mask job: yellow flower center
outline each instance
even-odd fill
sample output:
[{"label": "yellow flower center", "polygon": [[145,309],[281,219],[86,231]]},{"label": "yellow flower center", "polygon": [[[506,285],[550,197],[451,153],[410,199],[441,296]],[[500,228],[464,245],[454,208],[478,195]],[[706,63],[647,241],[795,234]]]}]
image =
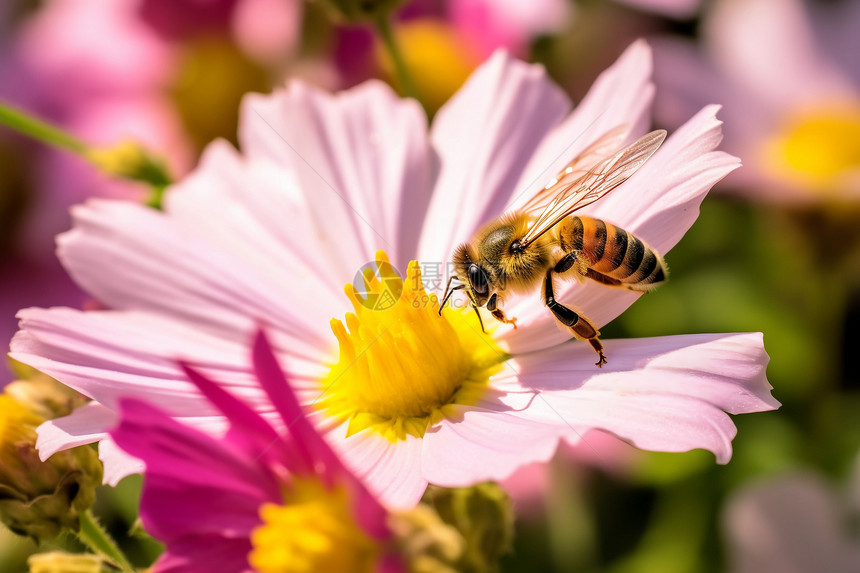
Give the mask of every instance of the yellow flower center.
[{"label": "yellow flower center", "polygon": [[830,108],[804,112],[797,115],[785,126],[767,146],[766,152],[772,169],[784,175],[788,172],[793,177],[826,191],[839,189],[839,178],[854,170],[860,170],[860,102],[845,105],[837,105]]},{"label": "yellow flower center", "polygon": [[259,508],[263,524],[251,533],[252,550],[248,557],[249,563],[255,571],[262,573],[312,573],[323,571],[350,573],[371,573],[380,551],[380,545],[367,535],[354,520],[349,496],[343,488],[328,489],[317,480],[295,480],[284,496],[285,500],[283,505],[268,503]]},{"label": "yellow flower center", "polygon": [[0,394],[0,446],[6,447],[15,445],[22,442],[35,442],[35,428],[45,421],[29,408],[14,398],[5,394]]},{"label": "yellow flower center", "polygon": [[383,252],[378,251],[376,264],[377,274],[370,268],[363,274],[366,294],[360,295],[351,284],[344,288],[356,312],[346,314],[346,325],[334,318],[330,324],[339,344],[339,359],[323,382],[324,395],[317,405],[339,422],[349,421],[349,435],[371,427],[392,441],[406,438],[406,434],[422,437],[427,428],[448,415],[455,404],[474,404],[480,399],[492,374],[499,370],[507,356],[481,328],[478,318],[472,309],[446,309],[440,317],[437,296],[425,292],[418,263],[410,262],[405,280],[401,280]]}]

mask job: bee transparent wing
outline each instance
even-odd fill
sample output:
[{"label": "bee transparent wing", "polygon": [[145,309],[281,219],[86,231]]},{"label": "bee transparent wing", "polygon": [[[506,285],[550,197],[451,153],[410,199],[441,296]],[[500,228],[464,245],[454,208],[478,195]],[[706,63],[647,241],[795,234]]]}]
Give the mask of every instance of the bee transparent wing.
[{"label": "bee transparent wing", "polygon": [[667,132],[663,130],[656,130],[647,134],[629,146],[613,154],[599,162],[582,175],[570,182],[562,185],[555,184],[551,187],[558,192],[539,215],[522,240],[523,247],[527,246],[566,217],[575,211],[598,200],[630,178],[653,154],[666,138]]},{"label": "bee transparent wing", "polygon": [[558,196],[560,191],[579,179],[597,164],[618,150],[629,133],[629,125],[619,125],[604,134],[577,156],[549,182],[545,187],[526,202],[521,209],[526,212],[537,213],[544,211],[553,201]]}]

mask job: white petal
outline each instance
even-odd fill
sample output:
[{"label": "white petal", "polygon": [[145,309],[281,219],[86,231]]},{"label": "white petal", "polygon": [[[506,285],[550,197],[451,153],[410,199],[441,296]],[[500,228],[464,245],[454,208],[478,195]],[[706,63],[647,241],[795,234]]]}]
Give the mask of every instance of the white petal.
[{"label": "white petal", "polygon": [[688,335],[647,339],[607,341],[605,345],[609,363],[599,370],[590,364],[591,350],[583,345],[566,345],[512,360],[523,386],[539,391],[545,400],[535,400],[522,415],[561,427],[569,427],[568,439],[575,443],[591,428],[611,432],[640,448],[661,451],[686,451],[697,447],[712,450],[720,463],[726,463],[731,455],[731,441],[737,431],[726,413],[737,414],[775,409],[780,405],[771,395],[764,371],[768,358],[764,350],[760,333],[718,335]]},{"label": "white petal", "polygon": [[[385,249],[394,263],[402,268],[415,253],[422,214],[429,199],[432,176],[426,118],[416,101],[400,99],[384,83],[372,81],[336,95],[331,95],[296,82],[270,96],[250,95],[242,102],[240,140],[244,152],[251,161],[264,159],[287,168],[293,172],[312,212],[312,219],[322,235],[306,237],[308,241],[326,240],[339,262],[331,271],[343,282],[350,280],[361,265],[371,260],[378,249]],[[282,213],[288,225],[291,213]]]},{"label": "white petal", "polygon": [[99,458],[102,462],[104,467],[103,479],[103,483],[111,486],[115,486],[123,479],[128,476],[145,472],[146,467],[143,461],[127,454],[121,449],[116,444],[110,437],[105,437],[99,443]]},{"label": "white petal", "polygon": [[640,40],[631,45],[614,64],[600,75],[582,101],[569,116],[546,136],[535,151],[516,186],[516,194],[512,199],[510,207],[516,208],[542,189],[560,170],[596,140],[611,129],[621,125],[629,126],[633,134],[643,134],[650,121],[649,112],[655,88],[651,82],[652,64],[652,55],[648,44]]},{"label": "white petal", "polygon": [[36,447],[42,460],[45,460],[56,452],[94,442],[106,437],[106,431],[115,425],[117,421],[116,413],[96,402],[90,402],[75,410],[69,415],[44,422],[37,429],[37,440]]},{"label": "white petal", "polygon": [[329,443],[337,452],[345,464],[383,504],[390,508],[399,509],[411,509],[418,503],[427,486],[427,482],[421,474],[423,440],[409,435],[405,440],[394,442],[389,441],[371,430],[366,430],[345,439],[346,424],[332,432],[327,438]]},{"label": "white petal", "polygon": [[[272,409],[250,370],[247,343],[225,340],[151,314],[113,311],[85,312],[59,308],[54,309],[28,309],[21,311],[22,329],[12,340],[10,356],[40,370],[112,409],[120,397],[135,396],[155,404],[176,415],[203,416],[213,413],[212,408],[186,379],[176,362],[183,359],[208,374],[261,411]],[[282,356],[284,368],[298,379],[318,378],[325,371],[325,366],[296,357]]]},{"label": "white petal", "polygon": [[542,66],[524,64],[499,51],[475,71],[465,84],[437,114],[432,125],[432,142],[441,166],[425,221],[419,251],[420,261],[447,262],[456,243],[467,241],[478,226],[500,215],[517,189],[516,183],[533,152],[550,129],[561,120],[571,105],[562,91],[547,78]]}]

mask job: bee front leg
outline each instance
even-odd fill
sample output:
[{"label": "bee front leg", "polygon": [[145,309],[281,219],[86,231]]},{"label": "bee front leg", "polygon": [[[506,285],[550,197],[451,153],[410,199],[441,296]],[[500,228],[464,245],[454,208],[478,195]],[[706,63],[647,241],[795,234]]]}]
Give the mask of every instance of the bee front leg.
[{"label": "bee front leg", "polygon": [[603,352],[603,348],[602,344],[599,340],[599,332],[593,324],[586,318],[578,314],[569,308],[560,304],[555,300],[553,291],[552,276],[553,271],[552,269],[547,272],[545,281],[544,294],[545,303],[552,312],[558,321],[570,329],[576,338],[587,340],[598,354],[599,358],[595,364],[599,367],[608,362]]},{"label": "bee front leg", "polygon": [[504,313],[501,309],[497,308],[497,295],[495,292],[490,298],[487,303],[486,308],[490,311],[494,318],[503,323],[508,324],[512,324],[515,330],[517,328],[516,323],[516,318],[508,319]]}]

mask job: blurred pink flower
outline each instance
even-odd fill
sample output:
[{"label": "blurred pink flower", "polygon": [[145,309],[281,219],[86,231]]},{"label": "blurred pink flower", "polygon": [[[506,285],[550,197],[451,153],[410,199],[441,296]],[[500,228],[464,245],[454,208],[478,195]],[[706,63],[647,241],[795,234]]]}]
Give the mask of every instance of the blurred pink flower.
[{"label": "blurred pink flower", "polygon": [[139,513],[147,532],[166,544],[166,550],[153,568],[152,572],[199,573],[288,570],[360,572],[383,571],[394,573],[403,569],[398,559],[383,546],[391,540],[386,511],[342,464],[308,422],[285,378],[265,337],[258,333],[253,346],[253,373],[275,410],[279,431],[246,404],[200,373],[184,366],[187,377],[202,395],[201,402],[226,419],[230,430],[219,440],[176,421],[161,410],[136,399],[123,400],[119,402],[120,424],[109,433],[120,447],[144,461],[147,469]]},{"label": "blurred pink flower", "polygon": [[445,14],[455,28],[478,49],[479,56],[483,59],[492,54],[498,48],[504,48],[515,54],[523,55],[527,53],[530,41],[543,34],[550,34],[563,28],[571,14],[571,3],[558,0],[541,0],[530,2],[519,2],[515,0],[450,0],[446,3]]},{"label": "blurred pink flower", "polygon": [[638,9],[673,18],[680,19],[688,19],[694,17],[697,13],[702,4],[702,0],[615,0],[615,1]]},{"label": "blurred pink flower", "polygon": [[231,34],[237,45],[251,58],[266,64],[283,61],[291,55],[297,46],[300,35],[302,0],[130,0],[136,6],[141,20],[167,40],[185,40],[198,36]]},{"label": "blurred pink flower", "polygon": [[[550,34],[563,28],[570,20],[572,13],[571,3],[561,0],[539,0],[525,3],[512,0],[416,0],[406,5],[397,15],[395,29],[405,30],[405,36],[414,35],[411,29],[433,27],[441,37],[437,40],[449,50],[442,50],[439,45],[429,45],[424,48],[428,54],[420,58],[410,58],[412,52],[421,51],[409,42],[400,41],[406,57],[412,60],[410,69],[417,78],[427,74],[435,76],[443,83],[447,83],[445,75],[453,75],[446,68],[466,67],[471,70],[488,57],[497,49],[502,48],[519,57],[527,56],[532,40],[543,34]],[[358,27],[340,29],[335,50],[335,57],[345,86],[352,86],[378,73],[375,49],[375,37],[372,30]],[[427,66],[428,60],[438,59],[436,66]],[[453,58],[447,51],[457,52]]]},{"label": "blurred pink flower", "polygon": [[[241,154],[224,142],[212,143],[196,171],[167,194],[163,213],[129,202],[97,200],[74,209],[75,228],[60,238],[60,259],[78,283],[112,311],[22,310],[22,329],[13,340],[11,355],[95,399],[88,407],[40,427],[41,454],[99,440],[109,482],[140,469],[139,463],[121,456],[106,435],[121,397],[142,396],[180,418],[198,421],[215,433],[224,428],[170,358],[178,355],[266,414],[273,407],[243,362],[243,341],[259,320],[267,325],[274,347],[303,401],[347,465],[388,505],[414,506],[429,482],[451,487],[506,477],[522,464],[549,459],[561,439],[574,443],[590,429],[606,430],[641,448],[665,451],[712,450],[720,464],[729,461],[735,428],[728,415],[777,408],[765,376],[766,355],[760,334],[706,334],[604,342],[610,364],[597,371],[591,347],[569,341],[537,295],[511,300],[504,310],[519,319],[517,330],[504,326],[483,335],[472,311],[451,309],[438,318],[415,264],[409,264],[402,295],[385,311],[373,311],[352,289],[340,289],[382,245],[400,269],[411,259],[442,264],[483,223],[542,188],[546,180],[605,132],[627,124],[635,136],[645,131],[652,94],[650,49],[638,41],[602,76],[576,110],[540,68],[496,53],[439,112],[428,132],[425,116],[414,100],[400,99],[386,85],[374,81],[333,96],[297,83],[270,96],[251,95],[244,102],[240,127]],[[738,165],[736,158],[714,150],[721,138],[715,105],[704,109],[672,135],[632,179],[582,213],[608,220],[640,236],[659,252],[666,253],[693,223],[707,189]],[[641,294],[571,281],[557,291],[601,327],[621,313]],[[376,265],[382,278],[370,294],[398,279],[378,256]],[[347,312],[346,325],[331,319]]]},{"label": "blurred pink flower", "polygon": [[[176,115],[161,92],[171,71],[171,55],[160,39],[135,18],[133,2],[113,0],[81,2],[74,0],[50,0],[12,25],[4,33],[2,67],[5,80],[0,86],[0,100],[20,107],[67,130],[93,145],[114,144],[129,137],[168,157],[175,173],[182,173],[190,164],[190,154]],[[6,310],[0,322],[0,334],[10,338],[16,328],[13,311],[23,305],[80,304],[86,299],[56,262],[54,236],[70,227],[69,207],[93,195],[141,199],[146,191],[139,185],[108,179],[75,155],[27,142],[18,144],[22,168],[29,180],[27,210],[20,214],[12,252],[0,264],[4,280],[0,286],[0,311]]]},{"label": "blurred pink flower", "polygon": [[[762,480],[735,491],[727,501],[722,521],[724,536],[728,543],[729,573],[753,573],[765,571],[779,571],[783,573],[802,573],[812,571],[842,572],[847,573],[860,571],[860,543],[848,524],[860,515],[860,504],[852,506],[821,476],[807,472],[796,472]],[[852,475],[854,489],[860,492],[860,464]]]},{"label": "blurred pink flower", "polygon": [[860,3],[850,2],[825,7],[796,0],[725,0],[716,3],[704,22],[702,50],[698,49],[690,42],[667,38],[657,43],[656,74],[659,96],[656,108],[658,120],[670,126],[679,125],[691,111],[710,101],[719,101],[725,106],[726,130],[726,149],[744,158],[744,167],[725,181],[750,197],[789,202],[835,199],[860,200],[860,62],[855,56],[860,46]]}]

